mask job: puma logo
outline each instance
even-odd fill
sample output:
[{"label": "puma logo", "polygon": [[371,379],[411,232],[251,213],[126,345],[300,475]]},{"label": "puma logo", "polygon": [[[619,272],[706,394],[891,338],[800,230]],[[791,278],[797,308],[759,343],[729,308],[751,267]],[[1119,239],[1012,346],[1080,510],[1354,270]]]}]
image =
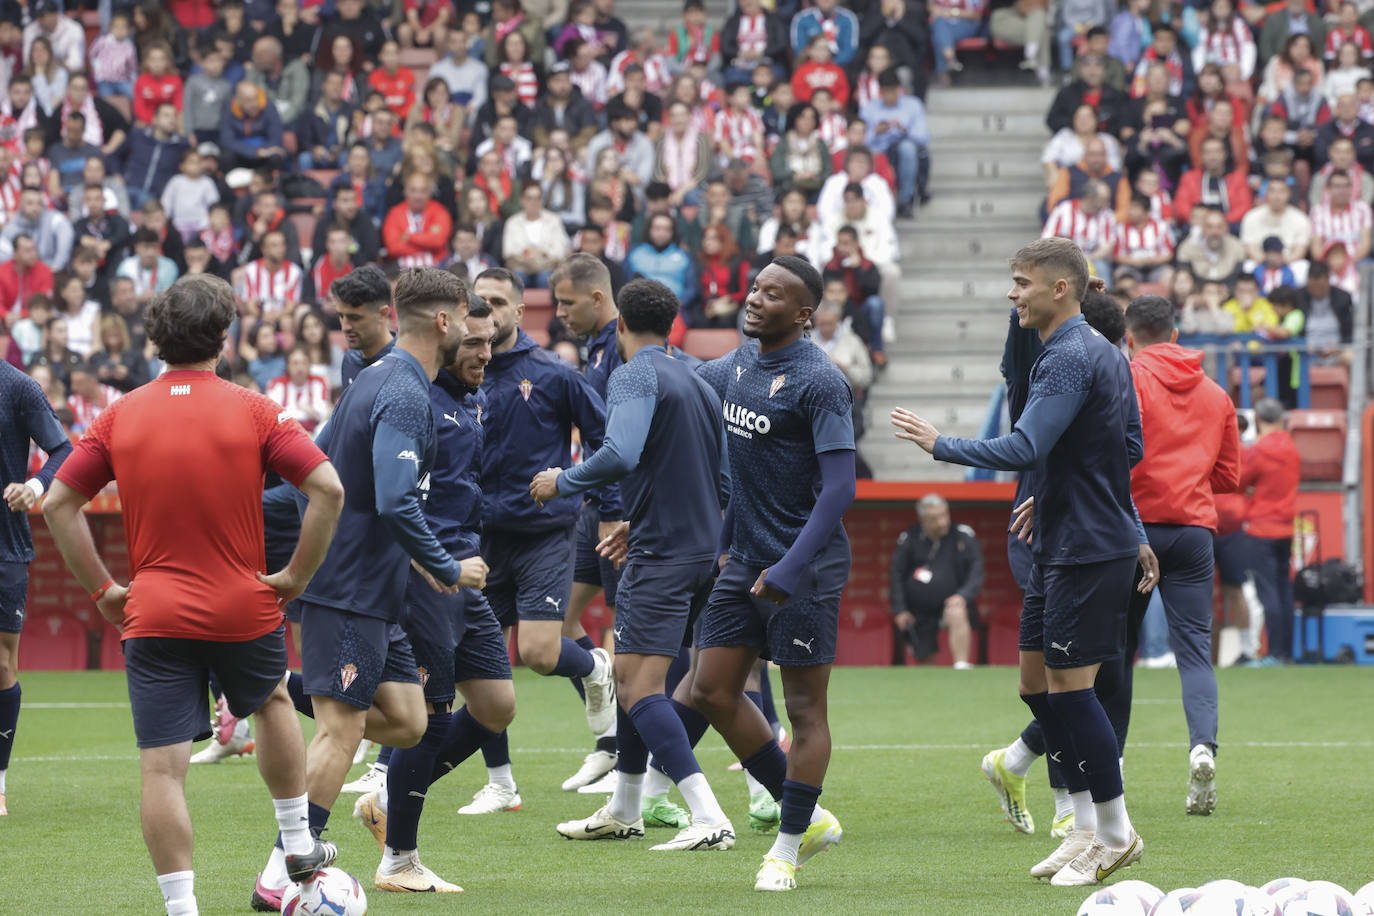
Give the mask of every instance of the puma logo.
[{"label": "puma logo", "polygon": [[1053,752],[1048,755],[1053,762],[1057,764],[1061,763],[1061,752]]},{"label": "puma logo", "polygon": [[804,642],[799,639],[795,638],[792,640],[792,644],[806,650],[809,655],[813,653],[812,646],[815,640],[813,636],[811,640]]},{"label": "puma logo", "polygon": [[1070,651],[1070,648],[1072,644],[1072,640],[1062,646],[1056,642],[1051,642],[1050,648],[1060,651],[1067,655]]},{"label": "puma logo", "polygon": [[7,740],[11,740],[14,730],[12,727],[10,730],[4,731],[0,731],[0,738]]},{"label": "puma logo", "polygon": [[614,630],[614,635],[616,640],[619,641],[623,638],[623,626],[621,627],[616,627]]},{"label": "puma logo", "polygon": [[735,368],[737,377],[737,382],[742,376],[745,370],[746,371],[743,367],[736,366]]},{"label": "puma logo", "polygon": [[444,419],[449,420],[453,422],[455,426],[461,426],[460,420],[456,414],[448,414],[443,414]]},{"label": "puma logo", "polygon": [[544,600],[553,606],[555,610],[560,610],[560,603],[552,597],[546,596]]}]

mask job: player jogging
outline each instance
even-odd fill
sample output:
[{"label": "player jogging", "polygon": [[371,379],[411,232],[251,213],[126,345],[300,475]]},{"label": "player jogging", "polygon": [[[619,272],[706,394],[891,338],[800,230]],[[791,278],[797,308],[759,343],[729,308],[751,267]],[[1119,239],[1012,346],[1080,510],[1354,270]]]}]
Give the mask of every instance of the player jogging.
[{"label": "player jogging", "polygon": [[669,667],[680,654],[692,607],[710,592],[716,553],[722,436],[716,395],[687,365],[669,356],[664,345],[678,312],[678,301],[663,284],[638,278],[622,288],[616,347],[624,363],[609,376],[605,443],[592,457],[572,469],[553,468],[538,474],[530,484],[530,495],[539,502],[619,483],[627,511],[627,558],[617,595],[615,672],[618,704],[618,776],[611,800],[588,818],[559,824],[557,832],[570,839],[638,839],[644,836],[641,799],[649,752],[679,787],[691,810],[691,823],[655,850],[723,850],[733,847],[736,835],[694,757],[685,727],[665,692]]},{"label": "player jogging", "polygon": [[[419,482],[432,466],[436,443],[428,390],[440,366],[452,362],[463,336],[467,292],[457,277],[430,267],[405,271],[396,283],[395,306],[401,331],[393,351],[363,371],[345,393],[317,441],[337,467],[347,495],[337,536],[324,562],[301,598],[302,683],[312,705],[317,728],[309,748],[307,773],[312,831],[323,831],[362,737],[396,747],[413,747],[426,731],[425,704],[410,644],[398,624],[404,604],[407,571],[412,560],[446,590],[482,583],[486,567],[478,557],[460,562],[441,547],[426,524],[420,507]],[[252,895],[255,909],[276,909],[287,880],[276,848]]]},{"label": "player jogging", "polygon": [[[147,332],[167,366],[161,377],[118,400],[97,419],[61,470],[43,511],[68,566],[107,620],[122,628],[129,694],[142,770],[142,826],[169,916],[197,913],[192,866],[192,828],[184,790],[192,741],[208,731],[208,675],[216,674],[230,710],[256,719],[259,769],[272,795],[284,849],[283,870],[289,881],[306,881],[337,856],[333,844],[320,842],[309,832],[305,748],[299,721],[283,683],[287,656],[280,604],[299,595],[324,558],[345,498],[339,477],[320,449],[271,400],[216,377],[213,370],[236,312],[233,289],[221,279],[202,274],[181,279],[153,301],[147,313]],[[297,546],[285,570],[263,575],[262,479],[266,470],[275,471],[310,497]],[[115,584],[97,553],[81,507],[112,480],[118,480],[132,573],[128,587]]]},{"label": "player jogging", "polygon": [[1085,322],[1079,306],[1088,284],[1088,266],[1082,253],[1069,239],[1041,239],[1019,250],[1011,260],[1013,284],[1008,294],[1023,326],[1038,328],[1045,346],[1032,371],[1027,403],[1011,434],[986,441],[943,437],[928,421],[900,407],[891,414],[899,435],[943,461],[1010,471],[1044,466],[1036,480],[1033,549],[1036,561],[1021,618],[1020,694],[1042,726],[1050,754],[1069,763],[1063,768],[1075,806],[1075,826],[1054,854],[1030,870],[1057,885],[1093,885],[1141,858],[1144,843],[1131,825],[1125,806],[1115,731],[1092,686],[1099,667],[1122,652],[1125,617],[1141,543],[1130,498],[1130,468],[1142,455],[1139,415],[1129,368],[1120,351]]},{"label": "player jogging", "polygon": [[[6,815],[6,776],[16,731],[22,693],[18,678],[18,648],[24,620],[28,581],[28,564],[35,558],[27,514],[52,484],[55,473],[73,449],[39,383],[7,362],[0,366],[0,442],[0,468],[4,476],[4,498],[10,511],[4,516],[0,557],[0,816]],[[47,461],[33,477],[24,480],[28,466],[30,440],[49,455]]]},{"label": "player jogging", "polygon": [[[804,329],[823,295],[821,276],[808,262],[792,255],[776,258],[758,274],[746,299],[744,334],[758,341],[757,349],[746,345],[701,368],[722,399],[732,488],[717,554],[730,554],[701,616],[692,700],[754,777],[781,803],[781,828],[756,877],[756,891],[794,890],[796,867],[838,840],[842,831],[835,817],[817,804],[831,751],[826,696],[838,635],[839,601],[848,577],[851,551],[841,521],[856,492],[851,391],[846,380],[825,353],[805,336]],[[778,663],[794,737],[791,751],[784,754],[760,710],[743,693],[755,660],[762,656]]]}]

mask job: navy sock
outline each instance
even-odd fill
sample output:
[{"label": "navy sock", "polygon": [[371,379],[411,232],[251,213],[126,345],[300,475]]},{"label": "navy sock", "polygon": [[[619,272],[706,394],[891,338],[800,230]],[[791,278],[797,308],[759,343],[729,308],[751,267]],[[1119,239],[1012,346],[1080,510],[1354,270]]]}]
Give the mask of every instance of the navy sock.
[{"label": "navy sock", "polygon": [[209,690],[217,701],[221,696],[223,692],[217,676],[213,670],[210,670],[208,677]]},{"label": "navy sock", "polygon": [[287,684],[287,690],[298,712],[310,718],[314,718],[313,706],[310,697],[304,692],[303,677],[299,672],[292,671],[288,673]]},{"label": "navy sock", "polygon": [[665,679],[665,695],[671,698],[679,685],[690,669],[691,656],[689,647],[683,647],[669,667]]},{"label": "navy sock", "polygon": [[21,704],[22,690],[17,680],[13,686],[0,692],[0,771],[8,768],[17,726],[17,721]]},{"label": "navy sock", "polygon": [[745,697],[762,712],[763,708],[763,704],[762,693],[759,691],[753,691],[745,690]]},{"label": "navy sock", "polygon": [[1063,775],[1058,765],[1046,755],[1044,732],[1038,721],[1033,718],[1023,730],[1020,736],[1021,741],[1034,753],[1039,756],[1046,756],[1047,774],[1050,787],[1062,789],[1066,787]]},{"label": "navy sock", "polygon": [[501,733],[482,745],[481,749],[485,767],[492,768],[510,765],[511,761],[509,749],[508,733],[504,729]]},{"label": "navy sock", "polygon": [[671,700],[672,706],[685,728],[690,746],[695,747],[704,736],[709,727],[709,722],[704,714],[675,700]]},{"label": "navy sock", "polygon": [[743,767],[777,800],[781,800],[786,779],[787,757],[776,741],[770,741],[748,758],[742,761]]},{"label": "navy sock", "polygon": [[376,763],[381,766],[389,766],[393,755],[396,749],[390,746],[382,746],[378,754]]},{"label": "navy sock", "polygon": [[430,785],[457,767],[482,747],[498,738],[498,734],[486,728],[471,715],[465,705],[453,714],[443,738],[430,778]]},{"label": "navy sock", "polygon": [[[595,648],[595,644],[586,633],[574,641],[577,645],[584,649],[589,653]],[[571,677],[569,679],[573,687],[578,694],[581,701],[585,703],[585,689],[583,685],[581,677]]]},{"label": "navy sock", "polygon": [[417,848],[418,826],[423,810],[426,791],[430,784],[436,761],[452,718],[452,713],[430,713],[426,730],[416,746],[396,749],[387,776],[388,800],[386,845],[392,850],[412,850]]},{"label": "navy sock", "polygon": [[760,690],[761,702],[760,707],[766,719],[776,736],[780,722],[774,702],[770,671],[765,663],[760,673]]},{"label": "navy sock", "polygon": [[676,783],[701,770],[694,756],[687,732],[681,720],[675,713],[670,700],[664,694],[652,694],[641,699],[631,708],[629,715],[644,744],[651,750],[656,761],[665,773]]},{"label": "navy sock", "polygon": [[595,665],[593,657],[590,652],[571,639],[562,637],[560,654],[557,664],[549,675],[574,678],[581,678],[590,675],[594,669]]},{"label": "navy sock", "polygon": [[[632,775],[646,773],[649,750],[643,738],[637,729],[631,714],[622,707],[617,706],[617,717],[616,749],[618,754],[616,770]],[[666,773],[663,763],[655,756],[656,767]]]},{"label": "navy sock", "polygon": [[583,635],[575,640],[575,643],[590,653],[597,646],[588,634],[584,633]]},{"label": "navy sock", "polygon": [[330,814],[330,809],[321,806],[314,803],[308,803],[308,809],[309,827],[313,835],[318,838],[326,829]]},{"label": "navy sock", "polygon": [[1043,732],[1047,762],[1051,764],[1058,763],[1065,786],[1071,793],[1088,790],[1087,779],[1078,765],[1079,759],[1067,730],[1049,701],[1049,693],[1021,694],[1021,698],[1031,710],[1040,724]]},{"label": "navy sock", "polygon": [[1093,691],[1112,725],[1117,742],[1117,757],[1123,756],[1129,729],[1133,687],[1132,676],[1134,664],[1127,665],[1122,656],[1102,663],[1094,682]]},{"label": "navy sock", "polygon": [[820,786],[815,786],[790,779],[784,779],[782,786],[782,795],[780,800],[781,818],[780,833],[797,835],[804,833],[808,826],[822,790]]},{"label": "navy sock", "polygon": [[1122,795],[1123,791],[1119,762],[1117,737],[1111,722],[1092,688],[1081,690],[1049,694],[1049,704],[1062,721],[1085,771],[1087,786],[1095,803],[1107,802]]}]

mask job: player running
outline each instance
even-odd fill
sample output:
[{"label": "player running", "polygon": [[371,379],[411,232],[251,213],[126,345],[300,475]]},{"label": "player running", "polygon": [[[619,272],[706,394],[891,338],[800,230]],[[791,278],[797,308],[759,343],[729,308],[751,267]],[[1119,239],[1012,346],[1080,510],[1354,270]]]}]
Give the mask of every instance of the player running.
[{"label": "player running", "polygon": [[1008,294],[1023,326],[1038,328],[1045,347],[1034,365],[1026,407],[1010,435],[986,441],[944,437],[926,420],[900,407],[891,414],[899,435],[944,461],[992,469],[1021,470],[1044,465],[1036,481],[1033,548],[1036,560],[1021,618],[1020,694],[1042,726],[1051,755],[1069,754],[1064,773],[1075,802],[1075,826],[1054,854],[1031,869],[1032,875],[1066,886],[1095,884],[1140,859],[1145,845],[1129,820],[1124,801],[1116,733],[1092,686],[1099,667],[1121,655],[1127,604],[1141,547],[1130,495],[1130,469],[1143,455],[1139,414],[1129,368],[1118,349],[1085,323],[1079,306],[1088,284],[1088,265],[1080,250],[1067,239],[1042,239],[1022,248],[1012,259],[1013,285]]},{"label": "player running", "polygon": [[[383,847],[383,859],[376,876],[376,888],[389,891],[456,893],[462,889],[438,877],[419,861],[418,827],[429,786],[459,765],[481,746],[498,738],[514,717],[515,700],[508,654],[500,626],[480,590],[465,587],[455,596],[435,592],[416,569],[411,570],[404,627],[413,645],[430,714],[427,732],[415,747],[394,751],[385,789],[360,797],[353,811]],[[495,330],[489,305],[476,298],[469,305],[466,334],[455,361],[440,371],[430,392],[438,445],[435,467],[421,485],[426,520],[442,545],[456,557],[476,557],[481,541],[481,493],[479,486],[487,400],[480,389]],[[449,711],[459,691],[467,703],[454,714]]]},{"label": "player running", "polygon": [[655,850],[727,850],[735,844],[735,834],[695,758],[684,726],[665,692],[669,667],[680,653],[692,607],[711,591],[715,558],[722,437],[716,394],[684,363],[669,356],[664,345],[678,312],[678,302],[666,286],[640,278],[622,288],[616,347],[624,364],[610,374],[606,442],[590,459],[569,470],[554,468],[541,472],[530,483],[530,495],[539,503],[619,483],[627,508],[626,560],[617,597],[615,673],[619,708],[617,781],[609,802],[588,818],[559,824],[556,830],[568,839],[643,839],[642,792],[650,752],[679,788],[691,810],[691,823]]},{"label": "player running", "polygon": [[[482,584],[486,569],[480,557],[459,561],[444,550],[426,524],[420,506],[419,481],[432,468],[436,443],[428,390],[441,365],[451,364],[463,337],[467,290],[455,276],[429,267],[404,272],[396,283],[395,306],[401,331],[393,351],[362,372],[345,393],[317,441],[336,464],[347,496],[337,536],[320,570],[302,596],[302,674],[304,694],[310,698],[317,727],[307,755],[311,830],[323,831],[362,737],[397,747],[412,747],[425,734],[427,722],[423,695],[411,646],[397,623],[403,611],[408,563],[415,562],[446,591]],[[287,880],[280,849],[275,848],[251,898],[255,909],[277,909]]]},{"label": "player running", "polygon": [[[692,700],[754,777],[781,803],[781,828],[756,877],[756,891],[794,890],[796,868],[838,840],[842,832],[835,817],[817,804],[831,753],[826,694],[836,647],[840,598],[848,577],[851,550],[841,520],[856,493],[851,391],[845,378],[823,352],[803,332],[822,295],[821,275],[807,262],[792,255],[776,258],[759,273],[746,300],[744,334],[757,341],[703,367],[703,374],[723,399],[732,489],[717,554],[730,554],[701,616]],[[792,750],[784,754],[760,711],[743,693],[756,658],[769,657],[781,667],[784,695],[794,731]]]},{"label": "player running", "polygon": [[[142,826],[169,916],[197,914],[192,867],[192,828],[184,790],[192,742],[208,730],[207,678],[214,673],[235,716],[256,718],[259,769],[273,797],[284,850],[282,869],[287,881],[306,881],[337,856],[333,844],[318,841],[309,831],[305,748],[299,721],[283,683],[287,656],[280,604],[299,595],[326,555],[345,497],[339,478],[323,452],[271,400],[215,377],[214,368],[236,310],[232,288],[220,278],[204,275],[183,278],[154,300],[147,313],[147,332],[167,367],[159,378],[118,400],[97,419],[61,470],[43,511],[68,567],[91,595],[102,615],[122,630],[129,693],[142,769]],[[310,497],[298,544],[286,569],[263,575],[262,479],[266,470],[275,471]],[[132,572],[129,586],[116,585],[96,551],[81,507],[113,479],[119,483]]]}]

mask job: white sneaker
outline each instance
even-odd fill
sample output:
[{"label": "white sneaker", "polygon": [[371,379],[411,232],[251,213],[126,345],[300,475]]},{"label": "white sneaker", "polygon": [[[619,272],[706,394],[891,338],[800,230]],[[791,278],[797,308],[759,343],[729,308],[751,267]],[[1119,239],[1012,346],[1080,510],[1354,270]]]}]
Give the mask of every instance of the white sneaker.
[{"label": "white sneaker", "polygon": [[606,650],[599,646],[590,651],[596,663],[591,675],[582,679],[586,697],[586,712],[588,725],[595,736],[605,732],[614,724],[617,714],[615,685],[612,660]]},{"label": "white sneaker", "polygon": [[212,740],[209,745],[190,757],[190,764],[217,764],[230,757],[247,755],[252,754],[255,744],[251,737],[246,737],[239,734],[234,734],[228,744],[221,744]]},{"label": "white sneaker", "polygon": [[412,851],[404,864],[392,871],[383,872],[380,865],[374,877],[374,885],[378,890],[407,893],[461,893],[464,889],[442,879],[420,861],[417,851]]},{"label": "white sneaker", "polygon": [[365,794],[382,790],[386,786],[388,766],[380,764],[373,763],[368,765],[368,770],[357,779],[347,783],[341,787],[341,793],[350,793]]},{"label": "white sneaker", "polygon": [[972,670],[974,666],[970,662],[964,661],[956,661],[953,665],[953,670]]},{"label": "white sneaker", "polygon": [[617,770],[612,769],[599,779],[587,785],[581,787],[576,791],[580,794],[595,795],[612,795],[618,784]]},{"label": "white sneaker", "polygon": [[651,851],[683,851],[728,850],[734,846],[736,838],[731,824],[728,820],[720,824],[693,824],[682,830],[671,840],[651,847]]},{"label": "white sneaker", "polygon": [[1211,748],[1205,744],[1199,744],[1192,748],[1190,755],[1190,776],[1189,789],[1186,801],[1186,814],[1206,816],[1214,812],[1216,802],[1215,779],[1215,759]]},{"label": "white sneaker", "polygon": [[796,866],[777,858],[769,856],[765,858],[756,876],[755,890],[766,892],[781,892],[795,890],[796,886],[795,874]]},{"label": "white sneaker", "polygon": [[1031,876],[1038,878],[1052,878],[1075,858],[1088,850],[1092,844],[1094,837],[1094,832],[1075,827],[1068,834],[1053,854],[1030,869]]},{"label": "white sneaker", "polygon": [[574,840],[598,840],[603,839],[636,840],[644,838],[644,826],[642,818],[637,818],[632,822],[622,822],[611,814],[609,803],[587,818],[558,824],[556,829],[558,833],[566,838]]},{"label": "white sneaker", "polygon": [[522,799],[515,788],[491,783],[487,783],[475,794],[471,803],[458,809],[458,814],[475,815],[497,813],[508,811],[519,811],[522,807]]},{"label": "white sneaker", "polygon": [[1132,830],[1131,841],[1123,848],[1111,848],[1095,837],[1089,848],[1063,867],[1051,880],[1051,884],[1058,886],[1086,886],[1100,883],[1115,872],[1140,860],[1143,854],[1144,844],[1141,837]]},{"label": "white sneaker", "polygon": [[357,765],[363,762],[368,752],[372,746],[372,742],[364,737],[360,742],[356,750],[352,761],[352,765]]},{"label": "white sneaker", "polygon": [[600,750],[595,750],[584,757],[584,762],[577,772],[563,782],[561,787],[563,791],[575,791],[600,779],[615,768],[617,761],[617,754]]}]

